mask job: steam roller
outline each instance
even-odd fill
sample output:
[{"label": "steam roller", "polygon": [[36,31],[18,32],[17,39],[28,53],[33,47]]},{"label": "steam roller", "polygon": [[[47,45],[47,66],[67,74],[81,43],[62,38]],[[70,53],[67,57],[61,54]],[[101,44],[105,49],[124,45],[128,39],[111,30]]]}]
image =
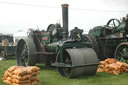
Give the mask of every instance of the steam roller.
[{"label": "steam roller", "polygon": [[[92,49],[92,44],[90,40],[89,40],[87,36],[83,35],[83,30],[76,27],[69,32],[68,29],[68,4],[63,4],[62,7],[62,14],[63,24],[62,28],[61,25],[57,23],[58,24],[50,24],[45,32],[45,30],[30,30],[26,39],[20,39],[18,43],[17,44],[16,54],[17,56],[17,64],[20,65],[28,66],[29,65],[36,65],[36,63],[39,63],[44,64],[47,66],[53,66],[57,67],[59,74],[64,77],[70,78],[77,77],[85,75],[93,75],[96,73],[99,62],[96,52]],[[70,32],[70,36],[69,34]]]}]

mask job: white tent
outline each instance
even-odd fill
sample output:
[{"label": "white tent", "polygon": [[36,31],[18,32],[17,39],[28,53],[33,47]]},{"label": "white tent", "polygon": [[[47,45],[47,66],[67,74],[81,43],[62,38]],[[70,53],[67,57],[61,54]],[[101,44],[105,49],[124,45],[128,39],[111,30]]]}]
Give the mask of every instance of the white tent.
[{"label": "white tent", "polygon": [[13,34],[14,39],[14,43],[17,43],[19,39],[27,37],[27,31],[26,31],[21,30]]}]

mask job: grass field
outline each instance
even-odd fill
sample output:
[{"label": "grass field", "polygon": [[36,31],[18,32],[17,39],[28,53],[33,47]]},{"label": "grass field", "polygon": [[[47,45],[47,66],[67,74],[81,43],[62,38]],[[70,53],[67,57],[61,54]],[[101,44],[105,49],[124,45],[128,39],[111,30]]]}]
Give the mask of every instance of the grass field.
[{"label": "grass field", "polygon": [[[104,73],[96,73],[96,75],[92,76],[82,76],[78,78],[70,79],[65,78],[60,76],[56,70],[55,68],[47,68],[43,65],[36,65],[38,66],[42,69],[40,71],[42,72],[37,76],[39,77],[41,81],[41,85],[128,85],[128,73],[122,73],[119,75],[118,76],[110,74]],[[5,71],[6,70],[11,66],[16,65],[16,60],[14,59],[7,59],[9,60],[1,61],[0,62],[0,85],[6,85],[6,84],[2,82],[2,78]]]}]

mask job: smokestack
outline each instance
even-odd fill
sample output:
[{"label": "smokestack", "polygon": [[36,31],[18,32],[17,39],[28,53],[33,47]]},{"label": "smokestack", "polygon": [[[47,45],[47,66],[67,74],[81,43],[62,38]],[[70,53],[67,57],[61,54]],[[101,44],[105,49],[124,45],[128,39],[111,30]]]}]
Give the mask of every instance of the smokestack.
[{"label": "smokestack", "polygon": [[62,12],[63,24],[63,39],[67,39],[68,35],[68,6],[70,5],[66,4],[62,4]]}]

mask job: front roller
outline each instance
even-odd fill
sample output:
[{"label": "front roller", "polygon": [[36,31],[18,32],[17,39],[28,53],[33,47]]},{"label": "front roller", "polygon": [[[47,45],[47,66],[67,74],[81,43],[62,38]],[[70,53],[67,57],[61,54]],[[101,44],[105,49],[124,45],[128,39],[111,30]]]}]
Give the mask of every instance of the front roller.
[{"label": "front roller", "polygon": [[36,48],[34,43],[32,39],[30,38],[26,38],[24,39],[20,39],[17,44],[16,51],[17,64],[20,66],[27,66],[27,65],[31,66],[36,64],[36,55],[33,54],[36,52]]},{"label": "front roller", "polygon": [[66,51],[64,57],[64,65],[58,66],[58,70],[61,75],[65,77],[71,78],[73,77],[77,77],[83,75],[94,75],[96,72],[98,67],[99,61],[97,56],[95,52],[92,48],[77,48],[79,49],[75,48],[71,48],[73,49],[66,49]]}]

